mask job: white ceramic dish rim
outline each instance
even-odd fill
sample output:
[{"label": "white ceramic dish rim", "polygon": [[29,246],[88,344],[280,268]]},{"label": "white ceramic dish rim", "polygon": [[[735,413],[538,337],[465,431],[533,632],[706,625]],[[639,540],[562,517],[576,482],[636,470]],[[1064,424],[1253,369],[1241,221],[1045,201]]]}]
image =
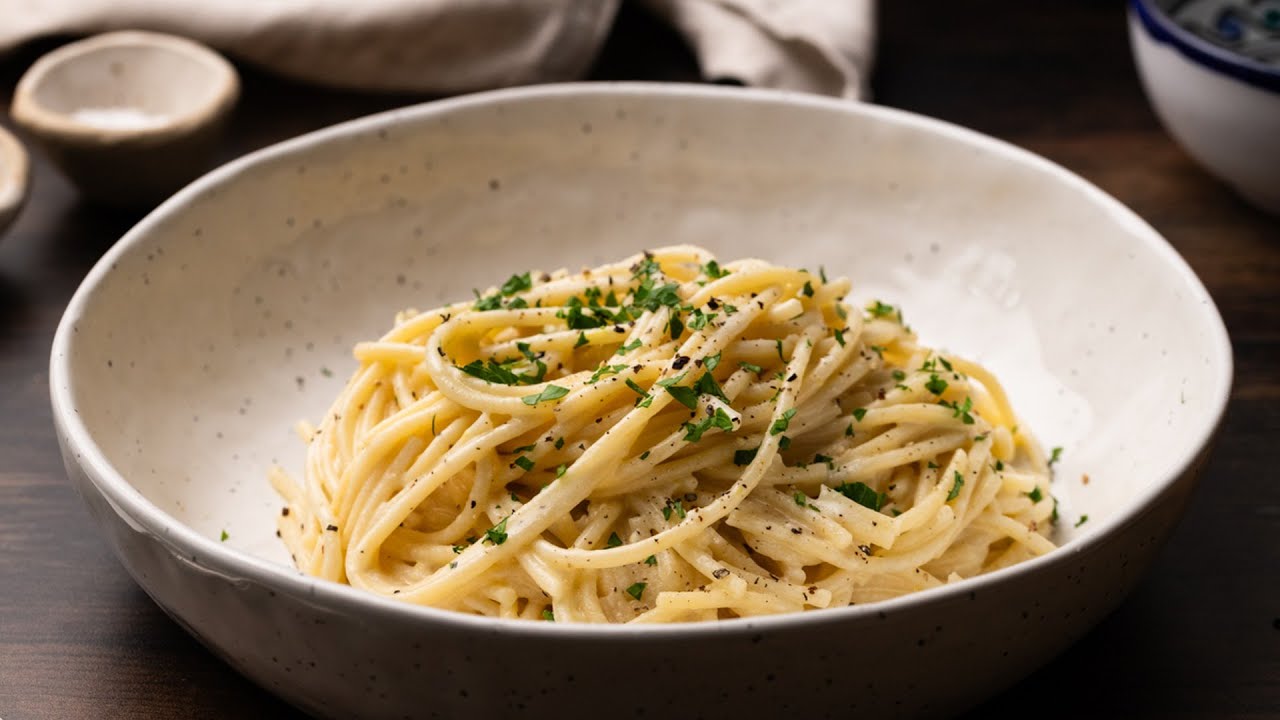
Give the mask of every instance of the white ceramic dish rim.
[{"label": "white ceramic dish rim", "polygon": [[[140,30],[124,30],[100,34],[61,46],[40,57],[24,74],[14,92],[12,115],[19,116],[29,125],[38,125],[44,132],[64,137],[85,140],[121,140],[168,136],[201,126],[221,116],[239,97],[239,77],[231,63],[213,49],[184,37]],[[137,127],[108,128],[79,121],[70,115],[47,107],[37,99],[37,90],[52,70],[65,63],[77,61],[105,47],[150,46],[190,58],[212,70],[210,82],[214,89],[203,102],[167,116],[164,123]]]},{"label": "white ceramic dish rim", "polygon": [[[940,120],[890,108],[782,91],[691,85],[628,82],[622,83],[568,83],[488,91],[387,111],[335,125],[255,151],[206,174],[160,205],[106,252],[84,279],[60,321],[51,350],[50,385],[53,414],[71,453],[75,455],[98,490],[126,520],[181,556],[199,555],[203,567],[236,580],[248,580],[343,612],[364,613],[374,619],[451,624],[476,630],[524,636],[569,635],[582,639],[652,639],[738,633],[849,621],[910,608],[979,591],[1023,573],[1061,562],[1101,543],[1145,513],[1206,448],[1222,420],[1231,388],[1233,362],[1228,333],[1207,290],[1181,256],[1151,227],[1120,202],[1077,175],[1048,160],[1006,142]],[[1168,473],[1143,489],[1131,503],[1087,534],[1044,556],[961,582],[875,603],[773,616],[653,626],[552,623],[488,618],[396,601],[363,590],[307,576],[285,566],[219,544],[169,515],[134,488],[107,460],[78,415],[72,391],[70,352],[74,326],[117,260],[188,201],[227,182],[258,163],[293,155],[329,141],[408,120],[418,120],[488,103],[577,96],[586,92],[623,98],[662,95],[674,98],[729,98],[755,103],[780,103],[863,115],[934,132],[1043,170],[1082,191],[1132,230],[1138,241],[1165,260],[1213,317],[1211,343],[1220,361],[1211,406],[1191,442],[1179,449]]]}]

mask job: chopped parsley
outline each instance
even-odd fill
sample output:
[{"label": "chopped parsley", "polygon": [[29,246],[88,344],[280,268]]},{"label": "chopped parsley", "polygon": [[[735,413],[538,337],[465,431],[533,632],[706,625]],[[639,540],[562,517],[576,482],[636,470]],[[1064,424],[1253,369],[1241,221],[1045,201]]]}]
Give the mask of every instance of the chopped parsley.
[{"label": "chopped parsley", "polygon": [[612,532],[608,539],[606,543],[607,547],[611,548],[620,547],[623,543],[622,539],[618,536],[616,532]]},{"label": "chopped parsley", "polygon": [[567,388],[552,384],[549,384],[539,393],[522,397],[523,403],[530,406],[534,406],[543,401],[555,400],[564,397],[570,393]]},{"label": "chopped parsley", "polygon": [[875,511],[879,511],[887,499],[886,494],[878,492],[862,482],[858,481],[853,483],[845,483],[833,488],[850,500]]},{"label": "chopped parsley", "polygon": [[867,412],[867,408],[857,408],[852,411],[852,415],[855,421],[861,422],[864,418]]},{"label": "chopped parsley", "polygon": [[554,445],[554,449],[558,450],[562,449],[565,443],[564,437],[560,436],[555,440]]},{"label": "chopped parsley", "polygon": [[680,317],[677,313],[673,313],[670,318],[669,323],[669,327],[670,335],[672,340],[678,340],[682,335],[684,331],[684,325]]},{"label": "chopped parsley", "polygon": [[547,608],[542,611],[542,618],[546,621],[551,622],[555,622],[555,618],[554,613],[552,608]]},{"label": "chopped parsley", "polygon": [[966,396],[963,403],[955,402],[939,401],[939,404],[949,408],[953,411],[953,417],[962,419],[963,424],[974,424],[975,421],[970,412],[973,406],[971,397]]},{"label": "chopped parsley", "polygon": [[813,460],[813,464],[822,463],[827,465],[828,469],[834,470],[834,461],[831,457],[821,454],[816,454]]},{"label": "chopped parsley", "polygon": [[846,341],[844,337],[844,329],[839,328],[835,328],[833,331],[834,336],[839,345],[843,348],[846,344]]},{"label": "chopped parsley", "polygon": [[786,431],[789,427],[790,420],[794,417],[797,411],[796,408],[790,408],[782,413],[782,415],[774,421],[770,429],[770,435],[778,435]]},{"label": "chopped parsley", "polygon": [[895,314],[895,307],[884,303],[879,300],[875,300],[874,303],[867,308],[870,315],[874,318],[880,318]]},{"label": "chopped parsley", "polygon": [[663,507],[662,512],[664,520],[669,520],[673,512],[681,519],[685,519],[687,514],[681,499],[668,499]]},{"label": "chopped parsley", "polygon": [[462,372],[494,384],[511,385],[519,384],[519,377],[507,367],[512,361],[500,364],[491,359],[486,362],[477,359],[460,368]]},{"label": "chopped parsley", "polygon": [[703,272],[708,278],[717,279],[724,277],[730,274],[728,270],[723,270],[714,259],[707,262],[702,268]]},{"label": "chopped parsley", "polygon": [[802,293],[807,297],[814,297],[814,290],[810,281],[806,281],[802,288]]},{"label": "chopped parsley", "polygon": [[650,455],[652,451],[646,450],[639,456],[639,460],[643,461],[647,459]]},{"label": "chopped parsley", "polygon": [[513,464],[528,472],[532,471],[535,465],[535,463],[528,457],[523,455],[515,459]]},{"label": "chopped parsley", "polygon": [[521,274],[514,274],[501,286],[500,291],[503,295],[512,295],[519,292],[531,289],[532,285],[530,273],[526,272]]},{"label": "chopped parsley", "polygon": [[229,539],[229,535],[225,529],[221,530],[220,541],[224,542]]},{"label": "chopped parsley", "polygon": [[638,338],[631,342],[620,347],[618,349],[615,353],[617,355],[624,355],[642,346],[642,341]]},{"label": "chopped parsley", "polygon": [[779,449],[784,451],[790,448],[791,442],[791,437],[783,435],[779,440]]},{"label": "chopped parsley", "polygon": [[876,345],[869,345],[868,348],[874,352],[875,352],[877,356],[883,359],[883,353],[886,348],[884,346]]},{"label": "chopped parsley", "polygon": [[590,343],[585,335],[585,332],[580,330],[579,335],[575,344],[574,349],[581,347]]},{"label": "chopped parsley", "polygon": [[953,485],[948,494],[946,500],[950,501],[957,498],[964,483],[963,477],[959,471],[954,471]]},{"label": "chopped parsley", "polygon": [[1027,493],[1027,495],[1033,503],[1039,503],[1043,498],[1043,494],[1040,488],[1037,486],[1031,491]]},{"label": "chopped parsley", "polygon": [[556,468],[555,473],[555,477],[558,479],[564,475],[567,470],[567,464],[562,463]]},{"label": "chopped parsley", "polygon": [[678,375],[661,380],[660,380],[655,383],[658,387],[667,388],[673,385],[675,385],[682,381],[687,374],[687,372],[683,372]]},{"label": "chopped parsley", "polygon": [[780,339],[776,339],[775,344],[776,350],[780,361],[785,362],[785,358],[783,354],[783,341]]},{"label": "chopped parsley", "polygon": [[631,378],[627,378],[625,381],[626,386],[638,394],[643,398],[649,397],[649,393],[641,387]]},{"label": "chopped parsley", "polygon": [[508,535],[506,531],[506,525],[509,518],[505,518],[492,528],[485,531],[485,541],[490,542],[495,545],[500,545],[506,542]]},{"label": "chopped parsley", "polygon": [[722,354],[721,352],[717,352],[716,354],[708,356],[704,359],[704,366],[707,371],[711,371],[718,367],[721,360]]},{"label": "chopped parsley", "polygon": [[606,375],[615,374],[619,373],[626,369],[628,365],[622,364],[614,365],[602,365],[594,371],[587,383],[594,384],[602,377]]},{"label": "chopped parsley", "polygon": [[737,466],[743,466],[748,465],[753,462],[758,453],[759,448],[755,448],[753,449],[739,450],[735,451],[733,458],[734,464]]},{"label": "chopped parsley", "polygon": [[741,368],[750,372],[757,373],[761,372],[762,370],[761,366],[750,363],[744,361],[740,361],[739,365]]},{"label": "chopped parsley", "polygon": [[692,388],[681,386],[666,387],[668,393],[676,400],[691,410],[697,410],[697,392]]},{"label": "chopped parsley", "polygon": [[1047,464],[1051,466],[1058,462],[1061,458],[1061,456],[1063,449],[1062,447],[1053,447],[1049,458]]},{"label": "chopped parsley", "polygon": [[947,388],[948,384],[946,380],[942,379],[935,373],[933,373],[925,384],[926,389],[930,391],[932,394],[940,396]]},{"label": "chopped parsley", "polygon": [[807,507],[809,498],[804,492],[798,490],[793,493],[793,500],[795,504],[801,507]]},{"label": "chopped parsley", "polygon": [[626,588],[626,592],[636,600],[639,601],[647,585],[645,582],[637,582]]},{"label": "chopped parsley", "polygon": [[684,440],[688,442],[697,442],[701,440],[703,434],[713,427],[729,432],[733,430],[732,418],[722,408],[716,408],[714,415],[707,417],[696,423],[685,422],[683,426],[686,431]]},{"label": "chopped parsley", "polygon": [[905,372],[899,369],[895,369],[891,371],[891,375],[895,380],[900,381],[904,380],[906,376]]},{"label": "chopped parsley", "polygon": [[645,565],[653,566],[657,566],[657,560],[656,555],[650,555],[643,561]]},{"label": "chopped parsley", "polygon": [[703,330],[716,317],[717,313],[705,313],[699,309],[695,309],[689,316],[688,326],[691,330],[698,331]]},{"label": "chopped parsley", "polygon": [[1074,527],[1078,528],[1088,521],[1089,517],[1087,514],[1082,514],[1079,518],[1077,522],[1075,523]]},{"label": "chopped parsley", "polygon": [[693,390],[701,394],[713,396],[727,403],[729,402],[723,391],[710,372],[705,372],[693,386]]}]

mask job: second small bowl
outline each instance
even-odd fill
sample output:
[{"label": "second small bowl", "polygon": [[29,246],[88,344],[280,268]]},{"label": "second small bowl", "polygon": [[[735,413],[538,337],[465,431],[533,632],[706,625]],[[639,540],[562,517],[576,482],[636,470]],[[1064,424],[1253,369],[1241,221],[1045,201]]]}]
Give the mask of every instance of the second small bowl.
[{"label": "second small bowl", "polygon": [[208,168],[223,124],[239,94],[239,79],[232,65],[213,50],[184,38],[148,32],[125,31],[104,34],[60,47],[39,59],[23,76],[15,91],[11,111],[14,121],[41,145],[52,160],[91,201],[117,206],[141,206],[156,203]]},{"label": "second small bowl", "polygon": [[[1262,4],[1248,12],[1237,7],[1240,3],[1208,2],[1180,4],[1165,0],[1131,0],[1129,15],[1130,38],[1138,72],[1157,115],[1171,135],[1205,169],[1234,188],[1246,200],[1268,212],[1280,215],[1280,65],[1250,55],[1251,50],[1262,56],[1277,32],[1267,27],[1276,21],[1263,14]],[[1177,19],[1171,14],[1178,8]]]}]

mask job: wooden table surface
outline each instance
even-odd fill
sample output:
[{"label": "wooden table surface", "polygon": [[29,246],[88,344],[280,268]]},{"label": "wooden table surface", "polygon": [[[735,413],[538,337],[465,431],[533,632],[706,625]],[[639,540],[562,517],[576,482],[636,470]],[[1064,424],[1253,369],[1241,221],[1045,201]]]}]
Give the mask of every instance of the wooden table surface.
[{"label": "wooden table surface", "polygon": [[[882,2],[878,64],[873,80],[877,102],[942,118],[1002,138],[1041,154],[1097,183],[1148,220],[1184,256],[1209,288],[1230,330],[1236,357],[1235,387],[1219,443],[1184,520],[1146,578],[1119,610],[1059,658],[970,716],[1001,717],[1022,711],[1053,717],[1280,718],[1280,483],[1276,449],[1280,442],[1280,222],[1252,209],[1196,167],[1159,127],[1140,88],[1128,51],[1123,4],[1116,0],[1055,2]],[[51,422],[46,370],[54,328],[72,292],[95,261],[139,216],[104,212],[81,204],[73,190],[37,155],[29,205],[0,245],[0,718],[211,718],[298,714],[223,665],[163,614],[130,579],[97,534],[62,469]],[[313,128],[426,98],[342,93],[301,87],[244,67],[245,93],[223,149],[226,159]],[[690,53],[671,33],[628,6],[592,76],[605,79],[689,80],[696,76]],[[56,43],[42,43],[0,59],[0,105],[30,61]]]}]

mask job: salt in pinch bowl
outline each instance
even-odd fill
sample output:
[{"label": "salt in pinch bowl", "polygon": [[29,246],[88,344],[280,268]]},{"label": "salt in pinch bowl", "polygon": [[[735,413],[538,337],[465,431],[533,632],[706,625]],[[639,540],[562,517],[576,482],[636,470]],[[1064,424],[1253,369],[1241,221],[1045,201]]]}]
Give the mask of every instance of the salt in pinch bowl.
[{"label": "salt in pinch bowl", "polygon": [[14,93],[11,112],[15,124],[31,136],[87,199],[104,205],[133,207],[153,205],[209,168],[221,129],[239,95],[239,77],[230,63],[211,49],[185,38],[151,32],[122,31],[103,34],[65,45],[40,58],[22,77]]}]

